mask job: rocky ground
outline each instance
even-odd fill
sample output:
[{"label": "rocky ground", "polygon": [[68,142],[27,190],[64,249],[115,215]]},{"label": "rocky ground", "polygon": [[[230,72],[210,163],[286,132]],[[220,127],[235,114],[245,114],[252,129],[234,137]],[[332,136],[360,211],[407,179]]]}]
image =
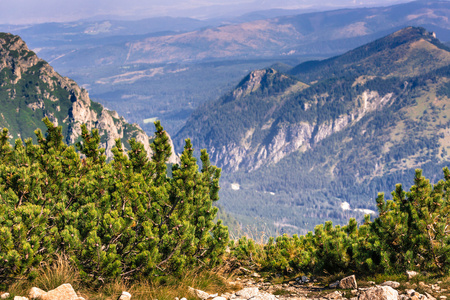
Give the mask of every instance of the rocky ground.
[{"label": "rocky ground", "polygon": [[[338,300],[350,299],[356,300],[445,300],[450,294],[448,290],[441,287],[443,281],[438,281],[434,284],[427,284],[423,282],[413,283],[406,282],[401,284],[395,281],[386,281],[378,285],[370,281],[362,281],[359,287],[355,275],[348,276],[326,286],[320,284],[317,279],[302,276],[290,281],[277,284],[262,277],[258,274],[245,269],[241,267],[241,275],[229,283],[231,287],[235,287],[237,291],[220,294],[213,294],[192,288],[186,291],[186,295],[181,295],[173,300],[186,300],[187,295],[195,295],[202,300],[329,300],[333,299]],[[51,300],[85,300],[74,291],[70,284],[64,284],[54,290],[46,292],[37,288],[32,288],[28,295],[21,297],[17,296],[13,298],[7,293],[0,294],[0,299],[26,300],[30,299]],[[124,291],[118,300],[129,300],[133,298],[131,294]],[[418,273],[410,272],[407,277],[411,279]]]}]

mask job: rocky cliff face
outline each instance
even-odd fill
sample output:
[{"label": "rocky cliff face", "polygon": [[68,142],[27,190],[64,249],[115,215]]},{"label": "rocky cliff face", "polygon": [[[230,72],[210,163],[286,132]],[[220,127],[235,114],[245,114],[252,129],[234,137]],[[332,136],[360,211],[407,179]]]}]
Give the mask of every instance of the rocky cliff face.
[{"label": "rocky cliff face", "polygon": [[254,129],[249,130],[245,135],[247,137],[239,143],[231,143],[218,148],[211,145],[210,150],[211,160],[216,164],[227,170],[234,171],[241,169],[245,169],[251,171],[268,164],[276,163],[286,156],[297,151],[305,151],[313,147],[317,143],[331,135],[357,123],[362,118],[369,113],[382,108],[392,102],[394,98],[392,93],[388,93],[382,97],[375,91],[366,90],[356,98],[356,102],[362,103],[359,107],[355,107],[350,113],[340,115],[338,118],[328,120],[319,124],[315,122],[306,122],[274,124],[265,128],[269,133],[264,143],[253,146],[251,140]]},{"label": "rocky cliff face", "polygon": [[[112,156],[111,150],[115,144],[115,139],[121,138],[124,142],[133,137],[143,144],[148,153],[151,153],[149,138],[137,124],[129,124],[114,111],[109,111],[99,104],[90,100],[88,92],[80,87],[72,80],[59,74],[46,62],[36,56],[34,52],[30,51],[25,43],[20,37],[2,33],[0,37],[0,92],[1,96],[0,101],[4,103],[1,113],[0,126],[8,128],[13,138],[23,138],[32,137],[31,133],[37,128],[42,128],[41,119],[47,117],[55,124],[63,127],[63,131],[67,144],[73,144],[80,139],[81,131],[80,125],[85,123],[90,131],[96,127],[102,137],[101,146],[105,148],[107,156]],[[170,162],[177,161],[174,154]]]}]

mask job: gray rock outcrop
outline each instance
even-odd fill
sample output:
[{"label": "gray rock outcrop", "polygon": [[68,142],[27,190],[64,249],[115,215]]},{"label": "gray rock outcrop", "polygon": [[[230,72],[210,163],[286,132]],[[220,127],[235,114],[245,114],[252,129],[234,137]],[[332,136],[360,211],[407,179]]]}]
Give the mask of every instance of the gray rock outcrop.
[{"label": "gray rock outcrop", "polygon": [[392,102],[395,98],[391,92],[381,97],[377,91],[366,90],[357,97],[357,101],[361,103],[361,107],[355,107],[353,111],[347,113],[340,116],[333,120],[327,120],[321,123],[301,121],[297,123],[285,123],[279,124],[271,123],[263,126],[263,132],[268,133],[264,143],[256,144],[252,142],[252,138],[255,128],[248,129],[240,143],[231,143],[218,147],[213,144],[207,146],[210,153],[211,161],[222,168],[232,171],[237,171],[243,168],[251,171],[259,168],[267,164],[276,163],[286,156],[296,151],[305,151],[329,136],[355,124],[369,113],[378,110]]},{"label": "gray rock outcrop", "polygon": [[[147,152],[151,157],[150,138],[137,124],[130,124],[116,112],[108,110],[101,105],[90,100],[88,92],[82,88],[74,81],[57,73],[48,63],[38,57],[34,52],[30,51],[24,41],[18,36],[3,33],[0,37],[0,71],[7,69],[11,70],[13,74],[12,78],[1,83],[0,88],[5,84],[12,84],[10,100],[19,101],[16,96],[15,85],[27,75],[33,77],[33,88],[36,95],[36,100],[26,102],[26,107],[21,109],[41,110],[42,115],[33,121],[39,122],[45,115],[55,125],[63,126],[64,130],[65,142],[73,145],[81,136],[81,124],[86,124],[88,130],[97,129],[102,137],[101,146],[106,149],[106,155],[112,158],[112,149],[115,145],[115,140],[119,138],[125,141],[133,137],[144,145]],[[172,155],[169,159],[169,163],[179,162],[174,150]],[[12,125],[5,121],[2,125],[11,129]],[[14,133],[23,138],[27,138],[30,136],[24,136],[19,132]],[[169,140],[173,149],[173,142]]]}]

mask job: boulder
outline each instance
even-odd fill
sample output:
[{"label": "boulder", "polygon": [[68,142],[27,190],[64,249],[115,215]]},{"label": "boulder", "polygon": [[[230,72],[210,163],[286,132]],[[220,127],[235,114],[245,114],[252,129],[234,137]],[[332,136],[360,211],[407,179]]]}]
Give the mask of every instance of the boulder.
[{"label": "boulder", "polygon": [[375,286],[377,287],[372,287],[361,291],[358,299],[361,300],[397,300],[398,298],[398,292],[394,289],[388,286]]},{"label": "boulder", "polygon": [[78,300],[78,297],[75,291],[71,285],[67,283],[60,286],[53,290],[49,291],[41,296],[40,300]]},{"label": "boulder", "polygon": [[8,293],[4,293],[0,295],[0,299],[6,299],[10,297],[10,294]]},{"label": "boulder", "polygon": [[340,280],[339,284],[339,288],[342,289],[357,289],[357,284],[356,280],[355,275],[351,275],[351,276],[346,277]]},{"label": "boulder", "polygon": [[381,286],[389,286],[395,289],[399,287],[400,285],[400,283],[395,281],[387,281],[383,283],[382,282]]},{"label": "boulder", "polygon": [[15,295],[14,300],[28,300],[28,298],[26,297],[16,296]]}]

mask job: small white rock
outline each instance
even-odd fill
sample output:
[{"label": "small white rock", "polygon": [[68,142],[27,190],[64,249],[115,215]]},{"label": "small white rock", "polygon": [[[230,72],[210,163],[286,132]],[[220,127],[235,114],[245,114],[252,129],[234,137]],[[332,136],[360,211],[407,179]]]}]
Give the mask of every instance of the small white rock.
[{"label": "small white rock", "polygon": [[10,294],[8,293],[3,293],[0,297],[2,299],[6,299],[10,297]]},{"label": "small white rock", "polygon": [[408,279],[412,279],[414,277],[418,275],[418,273],[414,271],[406,271],[406,276],[407,274]]},{"label": "small white rock", "polygon": [[124,290],[118,300],[130,300],[131,298],[131,294],[125,291]]}]

